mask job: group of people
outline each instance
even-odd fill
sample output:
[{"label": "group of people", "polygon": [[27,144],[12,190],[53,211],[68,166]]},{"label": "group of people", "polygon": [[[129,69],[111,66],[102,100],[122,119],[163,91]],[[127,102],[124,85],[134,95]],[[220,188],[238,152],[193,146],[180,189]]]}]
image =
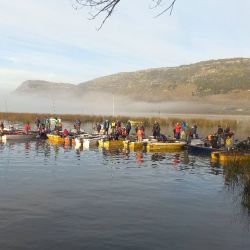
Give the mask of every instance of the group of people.
[{"label": "group of people", "polygon": [[[29,122],[25,122],[23,126],[23,131],[26,135],[27,134],[31,131],[31,128]],[[4,123],[2,120],[0,123],[0,134],[3,134],[5,129]],[[15,125],[10,125],[8,129],[8,131],[15,132],[17,129],[13,126]]]},{"label": "group of people", "polygon": [[229,151],[232,149],[234,142],[234,134],[228,126],[224,129],[223,128],[221,125],[218,125],[217,131],[213,134],[209,134],[207,138],[213,148],[220,148],[224,146],[225,146],[226,150]]},{"label": "group of people", "polygon": [[[96,123],[96,130],[99,134],[101,133],[106,135],[110,135],[108,136],[113,139],[124,138],[128,138],[130,134],[132,127],[131,123],[129,120],[123,127],[121,121],[114,121],[110,122],[109,120],[104,120],[103,124],[99,123]],[[184,121],[183,120],[181,124],[177,123],[175,124],[173,129],[174,135],[173,135],[176,140],[189,140],[192,138],[198,138],[197,130],[197,126],[195,125],[191,126],[191,127]],[[159,141],[164,142],[168,141],[167,140],[167,136],[162,133],[161,134],[161,129],[160,125],[158,121],[155,121],[153,125],[152,132],[153,137]],[[142,141],[142,140],[145,136],[145,129],[143,125],[136,125],[135,128],[135,135],[137,139],[137,141]]]},{"label": "group of people", "polygon": [[[194,125],[190,127],[188,123],[182,120],[181,125],[178,121],[174,126],[173,131],[173,137],[177,140],[189,141],[193,138],[197,138],[199,137],[197,131],[197,125]],[[164,142],[168,139],[167,138],[164,134],[161,133],[161,129],[159,123],[156,121],[155,121],[153,126],[152,133],[155,139],[157,139]]]},{"label": "group of people", "polygon": [[[132,127],[131,122],[128,120],[124,126],[121,121],[112,121],[106,120],[102,123],[96,123],[96,131],[100,134],[108,135],[110,139],[129,138]],[[53,118],[46,117],[43,119],[39,119],[38,116],[35,120],[35,124],[37,131],[41,134],[53,133],[66,137],[71,134],[71,132],[66,129],[62,130],[62,121],[59,117]],[[213,134],[208,134],[207,140],[213,148],[220,148],[224,145],[227,150],[231,150],[234,144],[234,134],[228,126],[224,129],[221,125],[218,125],[217,131]],[[183,121],[181,123],[177,122],[174,126],[173,131],[173,137],[177,140],[181,140],[189,142],[193,139],[199,138],[197,131],[197,125],[190,126],[187,122]],[[161,133],[161,128],[159,123],[156,120],[153,125],[152,132],[153,137],[159,141],[163,142],[167,142],[167,137]],[[141,142],[145,136],[145,129],[143,125],[136,125],[135,128],[135,134],[137,141]],[[81,122],[78,118],[74,124],[74,130],[72,133],[76,133],[76,134],[81,132]],[[29,122],[26,122],[23,127],[24,133],[28,134],[31,129]],[[4,132],[5,127],[3,122],[0,122],[0,135]],[[250,138],[244,145],[250,146]]]},{"label": "group of people", "polygon": [[109,120],[105,120],[102,127],[100,123],[97,123],[96,125],[96,129],[98,133],[101,133],[102,131],[101,130],[103,129],[103,133],[104,135],[108,135],[112,138],[117,139],[121,137],[121,138],[125,138],[129,136],[132,126],[130,121],[127,122],[124,128],[122,125],[122,122],[118,120],[119,121],[114,121],[110,122]]},{"label": "group of people", "polygon": [[[54,119],[47,116],[43,119],[39,119],[38,116],[35,120],[35,123],[37,131],[39,131],[41,133],[45,132],[48,133],[52,131],[50,130],[55,130],[62,131],[62,120],[60,118],[56,117]],[[53,121],[54,128],[52,128],[52,119]]]}]

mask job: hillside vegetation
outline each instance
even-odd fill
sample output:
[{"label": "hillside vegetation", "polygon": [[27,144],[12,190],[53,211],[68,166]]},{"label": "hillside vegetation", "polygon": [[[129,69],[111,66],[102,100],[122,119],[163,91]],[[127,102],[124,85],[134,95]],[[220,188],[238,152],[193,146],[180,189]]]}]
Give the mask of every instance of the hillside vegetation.
[{"label": "hillside vegetation", "polygon": [[38,81],[25,81],[17,90],[17,92],[36,93],[38,94],[50,90],[57,92],[65,92],[75,95],[83,95],[89,92],[109,93],[128,97],[135,100],[144,101],[155,101],[184,100],[189,101],[211,96],[220,95],[227,97],[231,99],[233,94],[240,93],[240,98],[248,100],[250,92],[250,59],[246,58],[235,58],[233,59],[228,59],[214,60],[176,67],[171,67],[150,69],[133,72],[120,73],[95,79],[91,81],[81,83],[78,85],[54,83]]},{"label": "hillside vegetation", "polygon": [[250,59],[239,58],[235,59],[228,59],[207,61],[194,64],[168,68],[161,68],[144,70],[130,73],[121,73],[96,79],[79,85],[84,89],[98,91],[102,91],[115,93],[141,99],[152,100],[156,99],[160,100],[171,99],[180,99],[195,96],[199,97],[220,94],[226,94],[230,92],[250,89]]}]

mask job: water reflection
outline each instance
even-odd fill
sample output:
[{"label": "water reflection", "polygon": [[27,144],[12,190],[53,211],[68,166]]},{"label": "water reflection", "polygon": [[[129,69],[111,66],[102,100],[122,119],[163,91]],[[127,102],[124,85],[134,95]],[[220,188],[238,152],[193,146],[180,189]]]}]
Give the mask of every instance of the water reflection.
[{"label": "water reflection", "polygon": [[[44,163],[46,165],[50,163],[52,159],[57,162],[65,161],[66,154],[71,157],[69,161],[74,159],[79,162],[84,161],[90,157],[92,161],[98,161],[100,155],[103,160],[103,164],[110,167],[115,164],[117,168],[147,168],[149,167],[153,169],[157,168],[166,169],[172,169],[173,171],[186,172],[199,176],[203,175],[204,176],[211,175],[224,176],[224,182],[230,192],[239,197],[239,201],[243,208],[247,209],[250,215],[250,164],[228,166],[224,168],[218,164],[210,164],[210,157],[201,157],[190,155],[186,151],[175,153],[149,153],[141,151],[136,152],[132,152],[126,149],[111,150],[101,149],[90,149],[89,151],[85,151],[81,148],[75,150],[73,146],[65,146],[58,144],[52,144],[45,141],[36,141],[32,142],[8,142],[6,143],[0,142],[0,161],[3,163],[10,162],[14,152],[19,154],[19,160],[22,161],[22,154],[24,158],[33,159],[33,154],[36,158],[40,158]],[[5,150],[7,153],[6,157],[3,156]],[[38,164],[37,162],[33,164]]]},{"label": "water reflection", "polygon": [[232,163],[234,164],[228,164],[230,165],[224,167],[224,174],[225,184],[227,185],[228,189],[234,193],[237,198],[237,195],[240,199],[241,204],[248,212],[250,215],[250,163],[241,164],[237,163]]}]

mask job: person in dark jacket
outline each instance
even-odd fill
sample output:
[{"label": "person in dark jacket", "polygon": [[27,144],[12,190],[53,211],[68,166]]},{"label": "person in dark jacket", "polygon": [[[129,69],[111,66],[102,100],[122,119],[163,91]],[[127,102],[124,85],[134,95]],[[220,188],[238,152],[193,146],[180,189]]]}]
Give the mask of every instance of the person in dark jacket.
[{"label": "person in dark jacket", "polygon": [[107,120],[105,120],[103,126],[104,130],[106,135],[108,135],[109,127],[109,121]]},{"label": "person in dark jacket", "polygon": [[2,121],[0,124],[0,133],[3,133],[4,129],[4,123]]},{"label": "person in dark jacket", "polygon": [[152,130],[153,134],[153,135],[155,139],[160,136],[160,126],[158,122],[156,120],[155,122]]},{"label": "person in dark jacket", "polygon": [[222,136],[224,132],[223,128],[219,125],[218,124],[217,134]]},{"label": "person in dark jacket", "polygon": [[35,124],[37,128],[37,130],[39,130],[41,121],[39,121],[41,120],[37,117],[35,121]]},{"label": "person in dark jacket", "polygon": [[101,129],[101,125],[102,124],[98,123],[97,122],[96,127],[98,134],[100,133]]},{"label": "person in dark jacket", "polygon": [[131,124],[129,120],[126,125],[126,132],[127,136],[129,136],[131,129]]}]

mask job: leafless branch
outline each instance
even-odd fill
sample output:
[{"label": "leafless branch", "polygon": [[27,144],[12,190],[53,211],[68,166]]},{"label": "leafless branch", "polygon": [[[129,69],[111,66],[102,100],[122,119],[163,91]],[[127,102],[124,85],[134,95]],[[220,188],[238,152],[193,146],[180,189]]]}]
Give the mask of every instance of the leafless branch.
[{"label": "leafless branch", "polygon": [[[79,8],[88,7],[90,8],[90,14],[91,18],[89,19],[94,19],[101,15],[102,14],[104,14],[104,18],[98,30],[102,28],[102,27],[110,16],[111,16],[114,11],[114,10],[117,5],[121,0],[73,0],[75,1],[74,8],[79,9]],[[171,3],[162,11],[155,17],[157,17],[169,11],[170,15],[172,14],[173,8],[177,0],[171,0]],[[161,6],[166,0],[150,0],[154,3],[153,4],[152,8],[156,8]]]}]

